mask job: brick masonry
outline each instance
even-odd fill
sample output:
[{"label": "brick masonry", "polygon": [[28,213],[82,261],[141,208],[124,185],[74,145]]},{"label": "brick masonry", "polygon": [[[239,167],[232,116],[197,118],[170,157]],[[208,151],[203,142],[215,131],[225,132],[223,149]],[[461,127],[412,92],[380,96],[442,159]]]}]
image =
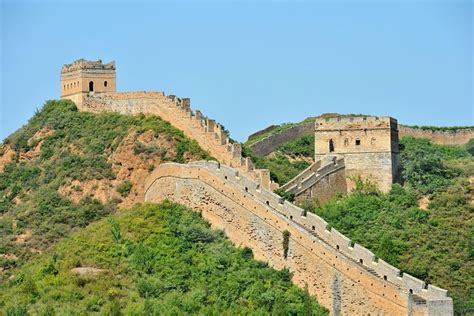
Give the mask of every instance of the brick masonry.
[{"label": "brick masonry", "polygon": [[[430,285],[426,287],[424,282],[400,271],[374,256],[369,250],[351,241],[335,229],[327,230],[327,222],[312,213],[305,214],[303,210],[282,199],[277,195],[263,188],[256,182],[242,175],[236,170],[215,162],[196,162],[185,165],[171,163],[159,166],[146,181],[145,201],[158,202],[168,199],[184,204],[200,212],[215,228],[223,230],[236,246],[252,248],[256,259],[264,261],[274,268],[288,268],[294,274],[293,281],[302,288],[307,284],[311,294],[334,315],[452,315],[452,300],[447,295],[446,291]],[[288,258],[283,257],[282,236],[284,229],[291,233]]]},{"label": "brick masonry", "polygon": [[[269,170],[254,169],[250,159],[242,157],[241,144],[231,143],[222,126],[198,111],[191,111],[189,99],[166,95],[162,92],[134,92],[118,93],[114,91],[84,91],[79,87],[76,94],[62,94],[62,98],[73,99],[80,110],[94,112],[117,112],[130,115],[154,114],[168,121],[215,157],[219,162],[199,162],[186,165],[174,164],[160,165],[146,181],[145,201],[156,202],[168,199],[181,203],[198,211],[216,228],[224,230],[229,238],[238,246],[247,246],[252,248],[256,258],[267,262],[278,270],[287,266],[294,274],[293,281],[300,286],[307,284],[310,292],[335,315],[452,315],[452,300],[447,295],[447,291],[431,285],[425,286],[424,282],[405,274],[401,275],[400,271],[374,256],[369,250],[351,241],[334,229],[327,230],[327,222],[313,214],[304,214],[303,210],[288,202],[271,192],[278,186],[270,181]],[[99,72],[103,71],[101,62],[83,62],[63,67],[64,72],[99,68]],[[287,229],[291,234],[288,259],[283,258],[282,234]],[[318,166],[317,170],[337,174],[337,159],[335,164]],[[324,178],[315,184],[325,186]]]}]

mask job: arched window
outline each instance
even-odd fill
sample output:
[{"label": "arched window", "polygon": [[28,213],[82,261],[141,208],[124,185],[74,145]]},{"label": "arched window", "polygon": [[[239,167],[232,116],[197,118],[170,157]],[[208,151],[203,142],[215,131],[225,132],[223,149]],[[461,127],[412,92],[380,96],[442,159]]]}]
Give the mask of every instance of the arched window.
[{"label": "arched window", "polygon": [[357,138],[355,141],[355,145],[357,146],[361,145],[361,140]]},{"label": "arched window", "polygon": [[108,85],[107,81],[104,81],[104,87],[107,87],[107,83]]},{"label": "arched window", "polygon": [[348,146],[349,144],[349,139],[347,138],[345,138],[344,142],[344,146]]},{"label": "arched window", "polygon": [[329,152],[334,152],[334,143],[332,139],[330,139],[329,142]]},{"label": "arched window", "polygon": [[376,139],[375,138],[371,138],[371,145],[375,145]]},{"label": "arched window", "polygon": [[90,92],[94,91],[94,85],[93,81],[90,81],[89,84],[89,90]]}]

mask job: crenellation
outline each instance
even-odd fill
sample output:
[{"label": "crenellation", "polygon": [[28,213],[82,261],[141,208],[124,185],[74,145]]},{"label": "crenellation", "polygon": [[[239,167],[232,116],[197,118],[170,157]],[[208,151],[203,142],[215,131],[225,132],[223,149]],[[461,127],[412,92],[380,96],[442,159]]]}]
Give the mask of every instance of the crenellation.
[{"label": "crenellation", "polygon": [[417,294],[423,297],[426,297],[426,294],[422,291],[425,290],[425,282],[416,278],[412,276],[407,273],[403,273],[402,277],[402,281],[401,285],[404,289],[413,294]]},{"label": "crenellation", "polygon": [[205,131],[210,132],[214,132],[215,124],[215,120],[210,119],[206,119],[206,124],[207,130]]},{"label": "crenellation", "polygon": [[444,289],[442,289],[431,284],[429,284],[427,288],[427,298],[430,300],[443,300],[448,298],[448,291]]},{"label": "crenellation", "polygon": [[368,266],[370,266],[373,264],[371,263],[375,261],[375,255],[370,251],[357,243],[355,243],[353,247],[352,255],[357,262],[361,264],[364,264]]},{"label": "crenellation", "polygon": [[231,147],[232,157],[236,159],[240,159],[242,156],[242,148],[240,143],[233,143]]},{"label": "crenellation", "polygon": [[181,105],[184,109],[189,110],[191,109],[191,102],[190,98],[182,98],[181,101]]},{"label": "crenellation", "polygon": [[398,285],[401,285],[402,281],[402,279],[400,276],[400,270],[394,267],[383,260],[379,258],[377,262],[375,270],[382,278]]},{"label": "crenellation", "polygon": [[195,118],[197,121],[201,121],[203,118],[202,112],[198,110],[195,110]]},{"label": "crenellation", "polygon": [[301,217],[305,214],[304,210],[291,203],[287,201],[284,202],[283,214],[292,220],[298,223],[303,224],[304,224],[305,220],[306,219]]},{"label": "crenellation", "polygon": [[323,232],[327,231],[328,223],[323,219],[317,215],[312,213],[308,213],[306,217],[306,222],[309,228],[313,231],[315,231],[318,235],[323,233]]},{"label": "crenellation", "polygon": [[348,253],[350,252],[351,242],[352,241],[334,228],[332,228],[330,232],[330,242],[334,245],[337,250],[345,251]]}]

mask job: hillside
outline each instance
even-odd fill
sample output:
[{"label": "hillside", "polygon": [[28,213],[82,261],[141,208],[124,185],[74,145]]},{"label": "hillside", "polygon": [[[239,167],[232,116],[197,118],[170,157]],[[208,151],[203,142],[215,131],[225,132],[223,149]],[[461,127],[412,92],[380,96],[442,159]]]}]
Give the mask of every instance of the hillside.
[{"label": "hillside", "polygon": [[275,151],[268,155],[263,157],[260,157],[254,154],[247,143],[243,144],[243,156],[250,157],[257,168],[268,169],[270,170],[272,180],[280,184],[284,184],[296,176],[310,165],[314,155],[314,135],[307,135],[300,138],[286,142],[278,146]]},{"label": "hillside", "polygon": [[[447,289],[454,299],[456,313],[462,315],[474,309],[474,250],[474,208],[473,203],[474,181],[474,145],[473,140],[464,146],[434,145],[427,140],[408,137],[400,141],[401,158],[405,182],[404,186],[394,185],[390,193],[385,194],[380,192],[370,183],[359,182],[357,191],[347,196],[338,195],[322,206],[310,201],[303,202],[300,206],[321,216],[331,225],[353,240],[369,248],[379,257],[414,276]],[[282,164],[274,165],[274,157],[280,157],[287,164],[291,164],[289,159],[296,161],[311,157],[312,153],[303,151],[307,146],[301,145],[312,141],[311,136],[302,137],[279,145],[276,151],[264,157],[255,157],[248,148],[249,155],[258,163],[269,168],[275,179],[285,179],[285,173],[292,168],[282,169]]]},{"label": "hillside", "polygon": [[302,315],[326,315],[325,311],[304,291],[291,284],[291,276],[286,270],[278,271],[269,268],[264,264],[252,259],[252,252],[249,248],[237,249],[218,231],[212,231],[199,214],[176,204],[166,202],[159,205],[144,204],[99,221],[65,239],[39,258],[17,271],[16,277],[0,288],[0,307],[15,315],[24,315],[27,308],[31,313],[58,314],[94,313],[113,315],[125,314],[144,315],[166,314],[175,315],[189,314],[222,315],[247,314]]},{"label": "hillside", "polygon": [[221,232],[210,230],[209,225],[197,213],[176,204],[144,205],[125,210],[144,198],[144,179],[163,162],[186,162],[212,158],[194,142],[167,122],[155,116],[128,116],[112,113],[95,114],[79,111],[71,101],[47,101],[27,124],[5,140],[0,152],[0,313],[9,315],[94,313],[118,315],[122,313],[153,314],[165,309],[175,314],[225,314],[244,313],[321,314],[327,313],[306,292],[292,285],[289,271],[276,271],[252,259],[251,249],[236,250]]},{"label": "hillside", "polygon": [[[119,207],[127,207],[143,199],[143,181],[156,165],[166,161],[183,162],[208,158],[207,154],[193,141],[189,140],[179,131],[157,117],[125,116],[111,113],[97,114],[78,112],[74,104],[68,101],[49,101],[25,126],[7,138],[2,146],[2,160],[0,178],[0,262],[3,270],[20,265],[34,255],[43,251],[73,230],[86,226],[91,222],[115,212]],[[9,271],[3,271],[1,278],[6,277]]]}]

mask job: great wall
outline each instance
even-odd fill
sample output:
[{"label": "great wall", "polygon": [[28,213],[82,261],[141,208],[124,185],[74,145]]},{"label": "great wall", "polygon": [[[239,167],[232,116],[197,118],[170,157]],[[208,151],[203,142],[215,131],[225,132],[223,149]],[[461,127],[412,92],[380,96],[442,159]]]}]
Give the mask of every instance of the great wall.
[{"label": "great wall", "polygon": [[[334,315],[453,315],[453,303],[446,290],[430,285],[393,267],[362,246],[356,244],[333,228],[329,230],[327,222],[312,213],[308,213],[272,192],[278,185],[270,180],[269,170],[254,169],[251,160],[242,156],[241,144],[231,142],[221,125],[206,117],[201,112],[190,110],[190,99],[167,96],[161,92],[85,92],[80,88],[76,97],[64,96],[75,101],[80,111],[101,112],[111,111],[129,115],[156,115],[172,124],[210,153],[219,162],[209,161],[194,162],[186,165],[171,163],[158,166],[145,182],[145,201],[158,202],[167,199],[181,203],[200,212],[215,228],[224,230],[229,239],[237,246],[249,247],[253,250],[255,258],[266,262],[276,269],[287,268],[293,273],[293,281],[303,288],[306,284],[310,293]],[[325,166],[315,166],[317,170],[323,167],[327,176],[340,166],[341,161],[333,160]],[[283,255],[283,234],[286,230],[290,233],[288,256]],[[308,170],[308,182],[325,184],[321,177],[313,176],[314,170]]]},{"label": "great wall", "polygon": [[[422,128],[399,125],[399,134],[400,138],[408,136],[412,136],[418,138],[425,138],[436,144],[453,145],[461,145],[466,144],[469,140],[474,138],[474,127],[469,127],[450,130],[433,130]],[[260,156],[264,156],[276,150],[278,146],[286,142],[300,138],[300,137],[314,134],[313,121],[307,121],[270,135],[253,143],[249,146],[256,155]],[[258,132],[253,134],[258,136]]]}]

